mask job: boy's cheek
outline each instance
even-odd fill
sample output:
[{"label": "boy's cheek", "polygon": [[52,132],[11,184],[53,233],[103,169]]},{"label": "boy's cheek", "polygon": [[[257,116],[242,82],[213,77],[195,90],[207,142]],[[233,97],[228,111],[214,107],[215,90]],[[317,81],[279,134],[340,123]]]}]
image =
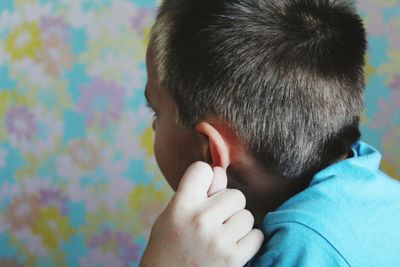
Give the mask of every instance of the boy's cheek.
[{"label": "boy's cheek", "polygon": [[174,151],[173,146],[171,147],[168,143],[162,142],[163,140],[156,137],[154,149],[155,151],[155,157],[159,168],[162,174],[171,187],[175,191],[179,184],[180,178],[183,173],[182,167],[180,166],[178,161],[174,158],[179,158],[179,151]]},{"label": "boy's cheek", "polygon": [[201,143],[197,137],[196,132],[191,130],[184,130],[173,122],[177,119],[166,116],[156,118],[156,129],[154,145],[155,157],[160,170],[172,189],[177,190],[181,177],[189,166],[194,162],[203,160],[202,155]]},{"label": "boy's cheek", "polygon": [[155,154],[157,163],[161,172],[166,180],[174,191],[177,189],[182,176],[188,167],[193,163],[197,161],[202,160],[197,154],[192,151],[186,148],[192,144],[185,144],[181,143],[176,140],[168,143],[166,142],[159,142],[163,140],[156,140],[155,147]]}]

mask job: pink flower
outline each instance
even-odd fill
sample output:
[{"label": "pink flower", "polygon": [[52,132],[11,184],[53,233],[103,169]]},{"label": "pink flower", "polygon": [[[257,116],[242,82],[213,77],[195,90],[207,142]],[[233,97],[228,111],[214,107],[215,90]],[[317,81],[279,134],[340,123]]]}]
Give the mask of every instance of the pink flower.
[{"label": "pink flower", "polygon": [[80,257],[79,261],[81,266],[84,267],[91,267],[95,266],[98,267],[102,266],[107,267],[111,266],[116,267],[124,266],[124,264],[114,253],[107,251],[103,251],[100,249],[95,249],[91,251],[90,251],[89,255],[84,257]]},{"label": "pink flower", "polygon": [[7,112],[6,117],[6,128],[12,139],[19,143],[19,142],[23,143],[32,141],[32,140],[35,135],[37,131],[37,126],[35,121],[34,114],[26,107],[13,107]]},{"label": "pink flower", "polygon": [[395,89],[400,89],[400,73],[399,73],[395,75],[393,80],[389,85],[390,88]]},{"label": "pink flower", "polygon": [[46,38],[51,36],[55,36],[62,40],[63,42],[67,42],[69,39],[68,31],[69,27],[65,21],[61,17],[49,16],[45,16],[40,19],[40,27],[42,30],[42,35]]},{"label": "pink flower", "polygon": [[124,261],[124,266],[129,266],[130,263],[139,259],[139,247],[132,241],[132,237],[126,233],[121,231],[113,231],[106,227],[102,231],[99,235],[93,236],[89,241],[89,247],[95,249],[102,248],[106,251],[106,248],[114,248],[113,251],[120,254],[120,259]]},{"label": "pink flower", "polygon": [[391,91],[392,93],[390,99],[386,100],[383,99],[379,100],[379,104],[380,110],[375,116],[372,120],[371,124],[371,128],[376,129],[387,127],[392,125],[396,118],[400,113],[400,90],[395,90],[397,91]]},{"label": "pink flower", "polygon": [[143,33],[144,28],[149,25],[150,25],[151,21],[153,21],[155,16],[155,10],[153,9],[139,9],[133,17],[132,16],[131,23],[131,28],[135,31],[139,33]]},{"label": "pink flower", "polygon": [[50,206],[59,208],[62,215],[66,215],[66,214],[68,210],[67,205],[67,198],[64,194],[60,189],[54,189],[46,188],[48,189],[42,188],[44,189],[40,189],[39,193],[40,199],[40,203],[42,207],[50,207]]},{"label": "pink flower", "polygon": [[15,106],[17,107],[12,107],[7,111],[5,121],[6,130],[10,143],[24,153],[30,153],[37,155],[49,151],[55,147],[58,142],[62,130],[62,126],[60,121],[54,113],[44,109],[40,106],[33,107],[23,106]]},{"label": "pink flower", "polygon": [[92,81],[92,84],[82,87],[82,95],[78,102],[77,107],[78,111],[82,113],[86,118],[86,123],[90,126],[98,124],[104,129],[111,121],[119,119],[124,105],[125,90],[123,87],[112,81],[107,81],[97,78]]},{"label": "pink flower", "polygon": [[56,77],[62,74],[66,70],[70,69],[72,67],[74,59],[70,48],[63,40],[58,37],[54,35],[55,36],[50,36],[44,39],[45,41],[42,48],[37,52],[38,54],[36,61],[43,65],[45,71],[48,75]]}]

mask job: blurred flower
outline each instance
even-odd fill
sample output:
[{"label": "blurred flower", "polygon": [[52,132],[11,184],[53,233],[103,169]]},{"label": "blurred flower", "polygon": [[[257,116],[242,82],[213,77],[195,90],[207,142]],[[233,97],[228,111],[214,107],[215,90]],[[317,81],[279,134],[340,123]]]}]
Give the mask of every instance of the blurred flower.
[{"label": "blurred flower", "polygon": [[[127,57],[125,53],[108,53],[104,54],[90,55],[94,58],[84,58],[84,61],[87,62],[87,73],[94,77],[103,77],[103,79],[118,81],[120,85],[126,88],[130,88],[125,93],[128,98],[135,96],[137,91],[144,89],[146,78],[146,73],[144,69],[138,66],[134,59]],[[91,47],[91,52],[100,50],[101,51],[106,50],[106,47]],[[102,40],[95,44],[97,46],[106,46]],[[118,44],[111,44],[108,46],[114,46]],[[125,41],[121,41],[121,43],[125,43]]]},{"label": "blurred flower", "polygon": [[109,211],[113,212],[117,212],[119,207],[127,202],[130,194],[134,188],[134,184],[130,180],[117,177],[109,176],[113,178],[111,178],[109,182],[104,188],[104,193],[103,191],[101,195],[97,194],[98,199],[97,197],[96,201],[98,206],[106,206]]},{"label": "blurred flower", "polygon": [[64,41],[60,39],[56,36],[50,36],[45,38],[43,47],[37,53],[38,56],[36,61],[44,66],[44,70],[48,75],[58,77],[63,71],[71,68],[73,64],[73,57],[71,53],[70,48]]},{"label": "blurred flower", "polygon": [[67,202],[68,200],[66,196],[60,189],[44,188],[39,191],[40,201],[40,203],[42,207],[55,207],[59,209],[61,213],[64,217],[67,213]]},{"label": "blurred flower", "polygon": [[6,161],[8,154],[7,150],[6,150],[0,146],[0,169],[6,167]]},{"label": "blurred flower", "polygon": [[23,190],[21,190],[22,194],[34,194],[36,195],[41,190],[49,188],[52,188],[53,184],[52,183],[52,179],[48,177],[40,176],[21,176],[19,182],[17,186]]},{"label": "blurred flower", "polygon": [[45,16],[40,18],[40,26],[42,30],[42,35],[44,39],[50,38],[54,38],[55,37],[64,42],[68,41],[69,37],[68,34],[68,30],[69,28],[67,24],[63,19],[62,17],[50,16]]},{"label": "blurred flower", "polygon": [[106,227],[105,227],[99,235],[94,235],[89,241],[89,248],[100,249],[104,252],[112,252],[119,257],[123,264],[122,266],[129,266],[132,261],[138,260],[139,247],[132,241],[132,237],[128,234],[124,232],[120,231],[113,231]]},{"label": "blurred flower", "polygon": [[72,179],[76,179],[93,171],[100,165],[102,161],[102,157],[100,151],[100,146],[95,138],[91,137],[87,137],[84,139],[80,139],[72,141],[68,146],[66,150],[66,154],[60,156],[57,163],[57,169],[58,175],[65,178]]},{"label": "blurred flower", "polygon": [[49,252],[44,246],[41,237],[33,234],[30,228],[24,228],[14,233],[15,238],[25,245],[26,249],[30,252],[31,255],[35,255],[37,257],[44,257],[48,256]]},{"label": "blurred flower", "polygon": [[165,191],[157,188],[156,189],[154,185],[143,186],[145,185],[142,185],[135,187],[133,191],[131,193],[129,199],[129,204],[133,211],[138,210],[139,210],[143,207],[144,207],[149,203],[156,202],[160,202],[167,203],[168,197],[169,199],[169,194]]},{"label": "blurred flower", "polygon": [[130,21],[132,14],[136,13],[137,7],[132,2],[125,0],[121,0],[117,1],[110,1],[110,5],[95,12],[94,17],[87,23],[86,27],[89,38],[95,40],[103,35],[108,35],[114,37],[118,35],[121,31],[121,27],[129,26]]},{"label": "blurred flower", "polygon": [[38,106],[32,109],[25,106],[18,106],[16,107],[11,107],[6,114],[6,128],[10,142],[14,146],[18,148],[23,152],[31,153],[36,155],[41,154],[52,149],[60,137],[62,128],[61,123],[52,112],[46,111],[42,108]]},{"label": "blurred flower", "polygon": [[22,264],[16,259],[0,259],[0,266],[3,267],[21,267],[25,265],[23,264]]},{"label": "blurred flower", "polygon": [[63,71],[71,68],[73,64],[74,59],[70,48],[67,44],[69,40],[68,35],[68,26],[65,22],[61,17],[49,16],[45,16],[40,19],[40,24],[42,31],[43,42],[43,46],[38,52],[37,62],[43,65],[46,73],[51,76],[59,76]]},{"label": "blurred flower", "polygon": [[[78,181],[71,182],[68,187],[68,196],[71,201],[80,202],[85,203],[85,208],[88,213],[95,213],[102,209],[106,208],[109,212],[117,212],[119,208],[126,203],[134,186],[132,182],[126,179],[117,178],[109,177],[111,180],[107,183],[101,185],[91,186],[86,185],[84,186]],[[95,177],[90,178],[94,180],[98,177],[93,176]]]},{"label": "blurred flower", "polygon": [[[139,127],[143,124],[147,123],[147,120],[143,120],[139,117],[137,113],[130,111],[125,112],[123,117],[116,126],[114,132],[116,144],[116,148],[121,151],[124,157],[131,159],[143,159],[146,155],[146,150],[141,146],[140,141],[138,134],[140,131]],[[151,118],[151,114],[149,112],[149,118]]]},{"label": "blurred flower", "polygon": [[138,9],[135,13],[131,19],[131,28],[135,31],[140,34],[143,34],[143,30],[154,21],[154,18],[156,14],[155,9]]},{"label": "blurred flower", "polygon": [[73,233],[73,228],[69,224],[69,220],[67,216],[62,216],[58,208],[52,207],[42,208],[39,211],[39,216],[32,228],[32,232],[37,235],[40,236],[45,246],[51,249],[57,249],[60,243],[61,242],[69,239]]},{"label": "blurred flower", "polygon": [[392,82],[390,82],[389,87],[393,89],[399,89],[400,91],[400,72],[398,75],[397,73],[394,77]]},{"label": "blurred flower", "polygon": [[[5,203],[11,199],[17,198],[18,196],[22,195],[23,190],[22,189],[20,185],[13,182],[9,182],[5,181],[1,183],[0,188],[0,203]],[[1,225],[0,227],[1,229]]]},{"label": "blurred flower", "polygon": [[37,51],[42,45],[41,32],[39,27],[37,23],[24,23],[16,28],[14,31],[12,31],[6,40],[5,51],[11,55],[11,59],[15,60],[19,60],[27,57],[30,58],[35,58]]},{"label": "blurred flower", "polygon": [[[6,64],[8,61],[10,56],[5,52],[5,49],[3,43],[0,43],[0,65]],[[0,26],[1,28],[1,24]]]},{"label": "blurred flower", "polygon": [[10,136],[11,143],[15,145],[20,144],[29,144],[33,139],[34,134],[37,130],[37,126],[35,120],[34,115],[28,108],[24,106],[18,107],[13,107],[7,112],[6,117],[6,128]]},{"label": "blurred flower", "polygon": [[123,262],[118,256],[113,253],[109,251],[104,251],[101,249],[93,249],[88,256],[82,257],[79,260],[80,265],[83,267],[94,267],[92,266],[101,267],[110,267],[108,266],[117,267],[121,267],[126,266]]},{"label": "blurred flower", "polygon": [[[20,94],[14,90],[0,90],[0,115],[1,119],[6,117],[6,113],[10,110],[10,107],[17,105],[15,104],[20,104],[25,102],[26,100],[26,96]],[[0,130],[3,126],[3,124],[0,124]]]},{"label": "blurred flower", "polygon": [[39,215],[38,214],[40,206],[38,197],[35,195],[24,195],[26,196],[21,196],[14,199],[11,204],[6,211],[4,215],[4,220],[9,226],[11,230],[16,231],[22,229],[26,227],[31,228],[37,220]]},{"label": "blurred flower", "polygon": [[141,140],[141,147],[144,148],[147,153],[148,157],[153,157],[154,155],[154,135],[155,135],[154,131],[150,126],[143,134]]},{"label": "blurred flower", "polygon": [[[40,90],[44,88],[49,88],[51,85],[51,80],[49,75],[44,71],[44,66],[29,58],[25,58],[18,61],[12,63],[12,75],[15,79],[19,80],[19,83],[23,84],[29,87],[33,90]],[[23,95],[27,95],[26,93]]]},{"label": "blurred flower", "polygon": [[82,87],[82,95],[77,105],[77,109],[86,117],[86,121],[89,126],[99,123],[102,128],[105,128],[111,121],[119,119],[124,105],[125,89],[112,81],[107,81],[97,78],[92,81],[92,84]]},{"label": "blurred flower", "polygon": [[89,139],[80,139],[82,140],[73,141],[69,147],[68,151],[72,161],[80,168],[85,171],[94,170],[98,165],[100,163],[101,157],[99,149],[94,142]]},{"label": "blurred flower", "polygon": [[370,125],[372,129],[377,129],[387,127],[392,125],[392,124],[400,114],[400,90],[392,90],[390,99],[386,100],[384,99],[380,99],[378,103],[380,108],[379,111],[374,117],[371,121],[371,125]]}]

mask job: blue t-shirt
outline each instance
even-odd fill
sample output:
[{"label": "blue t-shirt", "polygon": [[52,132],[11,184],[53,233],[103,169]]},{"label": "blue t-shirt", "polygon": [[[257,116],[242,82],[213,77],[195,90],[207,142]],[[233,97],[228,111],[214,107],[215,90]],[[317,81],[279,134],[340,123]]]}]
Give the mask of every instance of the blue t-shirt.
[{"label": "blue t-shirt", "polygon": [[400,266],[400,183],[384,174],[379,169],[381,155],[373,148],[365,143],[359,142],[353,146],[353,157],[336,163],[317,173],[313,178],[307,189],[292,197],[276,210],[267,214],[263,223],[263,229],[265,236],[265,243],[260,253],[249,262],[247,266],[386,266]]}]

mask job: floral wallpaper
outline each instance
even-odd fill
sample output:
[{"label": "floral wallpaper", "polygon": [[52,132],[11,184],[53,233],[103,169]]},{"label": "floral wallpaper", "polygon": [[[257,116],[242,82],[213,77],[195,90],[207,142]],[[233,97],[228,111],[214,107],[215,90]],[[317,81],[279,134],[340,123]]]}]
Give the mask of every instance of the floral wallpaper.
[{"label": "floral wallpaper", "polygon": [[[156,216],[163,209],[172,193],[159,172],[155,162],[152,147],[153,133],[150,126],[151,114],[145,106],[143,92],[146,81],[145,52],[151,25],[154,19],[158,1],[150,0],[73,0],[24,0],[6,1],[0,0],[0,266],[137,266]],[[359,5],[369,32],[368,81],[365,112],[362,124],[363,139],[380,149],[385,156],[381,167],[392,176],[400,178],[400,2],[395,0],[362,0]]]}]

